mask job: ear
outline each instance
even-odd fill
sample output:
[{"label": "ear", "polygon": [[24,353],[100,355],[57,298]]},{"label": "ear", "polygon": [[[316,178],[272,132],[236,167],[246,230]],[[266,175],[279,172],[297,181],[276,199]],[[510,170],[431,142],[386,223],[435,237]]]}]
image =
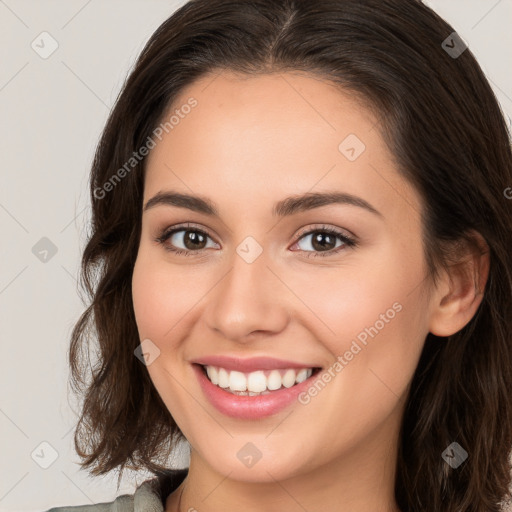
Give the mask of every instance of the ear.
[{"label": "ear", "polygon": [[483,237],[477,231],[472,231],[471,235],[474,245],[464,240],[459,244],[455,263],[442,271],[442,276],[435,291],[432,296],[431,311],[429,330],[434,335],[444,337],[452,335],[462,329],[474,316],[482,300],[486,283],[488,278],[490,263],[490,250]]}]

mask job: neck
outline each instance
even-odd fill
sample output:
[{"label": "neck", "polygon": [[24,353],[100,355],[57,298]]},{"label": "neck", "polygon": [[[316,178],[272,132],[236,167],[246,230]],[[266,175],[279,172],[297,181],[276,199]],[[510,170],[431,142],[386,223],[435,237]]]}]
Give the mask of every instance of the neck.
[{"label": "neck", "polygon": [[[370,439],[362,438],[358,444],[338,458],[311,470],[291,475],[284,479],[276,479],[271,475],[275,472],[270,465],[263,472],[267,477],[256,481],[238,481],[236,467],[222,473],[210,466],[195,450],[191,449],[190,465],[187,477],[180,487],[169,497],[165,511],[180,512],[190,511],[211,512],[218,511],[233,512],[242,509],[246,512],[255,512],[263,510],[270,512],[292,512],[300,509],[315,512],[322,510],[335,510],[339,512],[400,512],[395,502],[394,491],[397,448],[397,439],[391,444],[383,442],[381,436],[374,436]],[[389,441],[388,432],[384,437]]]},{"label": "neck", "polygon": [[[222,445],[204,447],[218,453],[211,458],[217,462],[214,468],[198,451],[191,447],[189,468],[187,476],[178,489],[169,495],[166,505],[166,512],[219,512],[234,512],[242,509],[246,512],[283,512],[335,510],[339,512],[400,512],[394,497],[396,469],[400,428],[404,404],[399,402],[393,412],[379,425],[373,429],[354,432],[350,435],[340,425],[340,431],[329,438],[310,440],[318,449],[308,451],[313,454],[292,472],[289,463],[303,459],[308,447],[294,446],[290,441],[290,433],[281,434],[281,442],[268,443],[268,435],[259,437],[255,433],[244,440],[240,436],[234,444],[232,436]],[[245,469],[236,454],[247,441],[260,449],[261,457],[251,468]],[[290,447],[280,460],[278,447],[288,445]],[[345,449],[339,440],[351,437],[351,445]],[[235,455],[231,458],[226,456],[231,452]],[[275,429],[272,435],[279,435]],[[181,504],[177,506],[181,494]]]}]

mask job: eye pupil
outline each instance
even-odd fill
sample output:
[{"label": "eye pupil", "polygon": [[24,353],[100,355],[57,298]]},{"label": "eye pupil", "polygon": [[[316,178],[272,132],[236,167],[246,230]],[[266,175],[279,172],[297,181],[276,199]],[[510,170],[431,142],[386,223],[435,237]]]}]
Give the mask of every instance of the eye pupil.
[{"label": "eye pupil", "polygon": [[[317,232],[312,238],[312,245],[315,249],[322,250],[329,250],[335,247],[336,243],[335,237],[329,233]],[[326,245],[328,246],[326,249]],[[327,241],[324,240],[327,239]]]},{"label": "eye pupil", "polygon": [[[191,250],[196,250],[204,247],[198,247],[206,241],[206,237],[202,234],[194,231],[186,231],[184,237],[184,243],[187,248]],[[189,248],[189,241],[192,244]]]}]

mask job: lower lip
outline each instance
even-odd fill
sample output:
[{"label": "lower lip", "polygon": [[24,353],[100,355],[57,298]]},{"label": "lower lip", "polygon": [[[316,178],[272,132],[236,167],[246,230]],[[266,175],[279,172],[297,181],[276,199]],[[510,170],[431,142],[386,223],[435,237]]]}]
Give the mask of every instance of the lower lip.
[{"label": "lower lip", "polygon": [[297,401],[297,396],[311,385],[312,380],[316,378],[317,372],[313,373],[309,378],[304,381],[289,388],[283,388],[279,390],[270,392],[269,394],[253,396],[242,396],[233,394],[212,383],[203,372],[203,367],[197,364],[192,364],[193,368],[196,373],[201,387],[208,400],[222,413],[228,416],[236,418],[253,420],[273,415],[279,412],[295,401]]}]

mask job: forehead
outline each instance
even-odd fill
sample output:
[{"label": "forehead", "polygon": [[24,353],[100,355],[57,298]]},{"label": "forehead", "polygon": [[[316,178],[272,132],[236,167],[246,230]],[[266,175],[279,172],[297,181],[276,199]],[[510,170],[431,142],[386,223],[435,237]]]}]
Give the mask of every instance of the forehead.
[{"label": "forehead", "polygon": [[[298,152],[297,140],[315,137],[315,148],[323,138],[325,147],[331,147],[338,151],[338,144],[343,134],[354,133],[375,147],[380,142],[377,130],[373,130],[377,122],[376,117],[355,96],[328,82],[312,75],[296,72],[255,75],[243,75],[223,70],[220,74],[208,74],[184,89],[174,102],[171,113],[181,108],[193,97],[198,103],[189,116],[180,120],[181,130],[173,129],[175,133],[179,131],[188,136],[186,129],[194,131],[200,130],[202,143],[215,142],[218,153],[224,146],[218,146],[221,136],[227,143],[234,142],[253,157],[258,148],[253,145],[260,140],[268,152],[273,145],[285,149],[290,145]],[[204,129],[197,125],[207,125]]]},{"label": "forehead", "polygon": [[[260,204],[290,194],[332,189],[363,195],[379,209],[398,208],[397,195],[402,195],[406,205],[419,201],[414,192],[397,172],[391,155],[380,135],[376,115],[353,95],[318,77],[301,73],[281,73],[247,76],[224,71],[219,74],[207,74],[181,91],[163,121],[174,115],[174,121],[151,152],[147,161],[145,199],[163,189],[170,188],[206,195],[214,195],[243,204],[253,200]],[[192,99],[195,103],[194,108],[187,108]]]}]

